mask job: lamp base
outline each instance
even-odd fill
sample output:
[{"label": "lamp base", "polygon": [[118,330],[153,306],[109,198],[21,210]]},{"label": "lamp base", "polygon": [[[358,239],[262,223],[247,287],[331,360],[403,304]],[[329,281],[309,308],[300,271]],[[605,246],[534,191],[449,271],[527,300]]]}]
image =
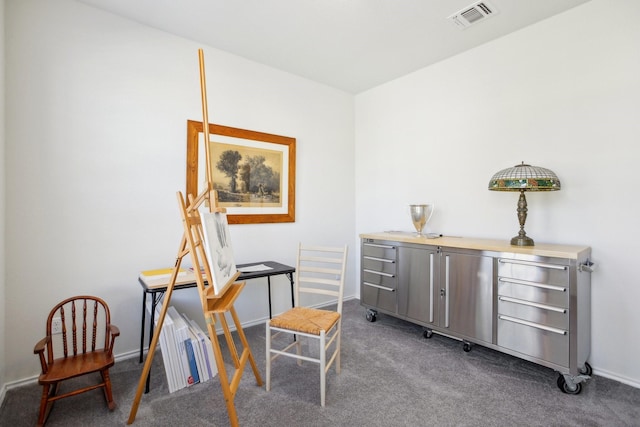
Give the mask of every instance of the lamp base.
[{"label": "lamp base", "polygon": [[510,244],[514,246],[534,246],[534,240],[531,238],[525,235],[519,235],[512,238]]}]

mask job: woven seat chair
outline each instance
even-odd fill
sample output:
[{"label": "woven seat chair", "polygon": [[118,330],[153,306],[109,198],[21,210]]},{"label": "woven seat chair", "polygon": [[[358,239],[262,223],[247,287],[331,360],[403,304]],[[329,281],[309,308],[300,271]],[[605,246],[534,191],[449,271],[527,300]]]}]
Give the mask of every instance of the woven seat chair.
[{"label": "woven seat chair", "polygon": [[[336,373],[340,373],[340,344],[342,305],[348,247],[337,247],[305,246],[299,243],[294,286],[295,307],[267,322],[266,327],[266,390],[270,391],[271,381],[271,364],[279,355],[298,359],[298,364],[307,361],[319,364],[320,373],[321,406],[325,407],[326,381],[326,373],[335,362]],[[336,304],[336,310],[305,307],[301,304],[302,294],[329,295]],[[303,354],[301,342],[305,339],[318,341],[318,351],[308,355]],[[283,348],[273,348],[274,340],[279,334],[288,334],[292,339],[286,340]]]},{"label": "woven seat chair", "polygon": [[[39,356],[42,372],[38,380],[43,387],[37,426],[43,426],[55,401],[99,388],[103,389],[108,409],[113,410],[116,405],[112,397],[111,384],[108,370],[114,363],[113,347],[115,339],[120,333],[118,328],[110,323],[110,312],[106,303],[101,298],[90,296],[75,296],[58,303],[48,315],[46,326],[46,336],[35,345],[34,353]],[[100,373],[100,380],[61,394],[57,394],[59,383],[70,379],[93,373]],[[60,331],[54,330],[54,321],[60,321]]]}]

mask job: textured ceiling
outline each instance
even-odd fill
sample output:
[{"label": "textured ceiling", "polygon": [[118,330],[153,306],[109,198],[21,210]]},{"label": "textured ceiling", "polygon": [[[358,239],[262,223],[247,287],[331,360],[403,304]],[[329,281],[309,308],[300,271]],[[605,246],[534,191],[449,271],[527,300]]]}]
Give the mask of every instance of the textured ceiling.
[{"label": "textured ceiling", "polygon": [[472,4],[475,0],[77,0],[83,3],[167,32],[352,93],[358,93],[452,56],[584,3],[589,0],[487,0],[496,12],[463,30],[446,18]]}]

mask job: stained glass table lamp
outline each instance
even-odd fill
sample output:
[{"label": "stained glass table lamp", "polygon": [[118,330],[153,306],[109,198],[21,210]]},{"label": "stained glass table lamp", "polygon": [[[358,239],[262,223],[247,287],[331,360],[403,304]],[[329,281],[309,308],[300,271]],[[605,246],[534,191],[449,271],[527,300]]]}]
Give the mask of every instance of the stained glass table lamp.
[{"label": "stained glass table lamp", "polygon": [[525,196],[525,191],[556,191],[561,189],[561,183],[555,173],[548,169],[530,165],[522,163],[522,164],[502,170],[494,174],[489,183],[488,189],[495,191],[520,191],[517,210],[520,227],[519,234],[511,239],[511,245],[522,246],[534,246],[534,240],[526,235],[524,228],[527,215],[527,204]]}]

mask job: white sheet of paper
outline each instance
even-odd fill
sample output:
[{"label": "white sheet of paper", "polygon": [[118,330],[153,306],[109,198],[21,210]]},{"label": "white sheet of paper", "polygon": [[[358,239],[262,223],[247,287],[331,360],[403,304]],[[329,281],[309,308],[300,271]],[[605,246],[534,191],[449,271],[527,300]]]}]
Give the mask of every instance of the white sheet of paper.
[{"label": "white sheet of paper", "polygon": [[263,264],[257,264],[257,265],[242,267],[243,268],[238,268],[238,271],[245,273],[252,272],[256,272],[270,270],[273,268]]},{"label": "white sheet of paper", "polygon": [[202,212],[201,219],[205,251],[208,264],[212,274],[214,294],[217,294],[228,284],[237,271],[232,248],[226,213],[216,212]]}]

